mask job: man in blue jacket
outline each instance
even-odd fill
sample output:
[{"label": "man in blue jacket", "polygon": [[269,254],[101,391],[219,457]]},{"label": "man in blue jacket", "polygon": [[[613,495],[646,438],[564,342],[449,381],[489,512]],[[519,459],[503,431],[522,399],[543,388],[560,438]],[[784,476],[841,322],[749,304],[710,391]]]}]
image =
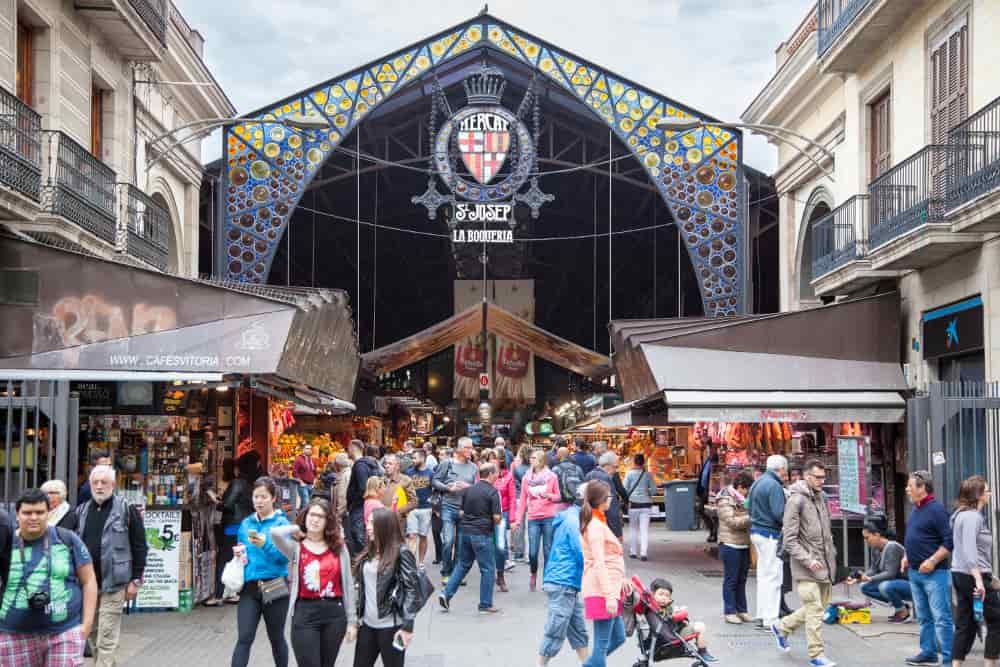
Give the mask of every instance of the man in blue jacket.
[{"label": "man in blue jacket", "polygon": [[751,523],[750,537],[757,554],[757,617],[761,619],[766,629],[777,623],[780,611],[783,564],[777,553],[778,543],[782,532],[785,503],[784,482],[787,475],[788,460],[783,456],[773,455],[768,457],[766,464],[767,471],[752,485],[748,495],[748,506]]},{"label": "man in blue jacket", "polygon": [[[582,663],[588,659],[588,637],[583,612],[583,606],[579,598],[583,572],[583,555],[580,535],[579,506],[573,505],[557,515],[554,520],[553,544],[545,564],[542,590],[548,595],[548,612],[542,641],[539,648],[538,665],[543,667],[561,651],[563,643],[567,639]],[[578,495],[582,497],[586,487],[585,482],[579,486]]]},{"label": "man in blue jacket", "polygon": [[[914,508],[907,522],[904,546],[909,567],[909,577],[914,605],[920,626],[920,653],[906,660],[907,665],[947,665],[952,663],[952,647],[954,631],[952,613],[951,575],[949,558],[953,548],[953,538],[949,512],[934,496],[932,476],[928,471],[915,471],[910,474],[906,490]],[[941,658],[938,662],[938,650]]]}]

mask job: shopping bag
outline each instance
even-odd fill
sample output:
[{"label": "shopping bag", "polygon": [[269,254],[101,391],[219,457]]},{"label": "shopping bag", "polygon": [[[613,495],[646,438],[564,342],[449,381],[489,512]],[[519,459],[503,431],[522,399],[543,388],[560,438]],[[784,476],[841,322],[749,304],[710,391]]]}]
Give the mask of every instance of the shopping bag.
[{"label": "shopping bag", "polygon": [[230,597],[239,593],[242,589],[244,585],[244,561],[239,557],[235,557],[225,565],[222,573],[221,580],[225,588],[225,597]]}]

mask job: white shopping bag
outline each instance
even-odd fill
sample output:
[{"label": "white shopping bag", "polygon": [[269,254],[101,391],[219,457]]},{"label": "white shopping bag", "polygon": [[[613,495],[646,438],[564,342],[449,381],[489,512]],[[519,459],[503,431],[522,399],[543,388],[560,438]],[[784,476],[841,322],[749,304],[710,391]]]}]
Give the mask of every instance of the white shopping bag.
[{"label": "white shopping bag", "polygon": [[241,591],[244,585],[244,562],[238,555],[228,562],[225,566],[222,573],[221,580],[225,588],[224,597],[230,597],[236,595]]}]

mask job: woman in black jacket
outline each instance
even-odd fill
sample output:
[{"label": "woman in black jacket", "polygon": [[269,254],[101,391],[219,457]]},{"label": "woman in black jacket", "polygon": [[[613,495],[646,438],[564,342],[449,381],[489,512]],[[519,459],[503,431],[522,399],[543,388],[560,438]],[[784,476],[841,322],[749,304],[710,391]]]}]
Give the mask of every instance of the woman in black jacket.
[{"label": "woman in black jacket", "polygon": [[[222,515],[221,524],[216,535],[216,593],[214,597],[204,602],[205,606],[218,606],[223,601],[224,589],[221,580],[222,572],[225,566],[233,557],[232,550],[237,541],[237,532],[242,521],[253,512],[252,493],[252,483],[256,475],[257,459],[249,456],[243,456],[235,463],[232,459],[223,460],[223,481],[228,483],[220,502]],[[235,604],[238,600],[238,595],[224,601]]]},{"label": "woman in black jacket", "polygon": [[405,649],[412,639],[414,620],[421,607],[418,566],[414,555],[404,546],[396,514],[389,509],[376,509],[372,516],[372,530],[367,547],[359,556],[355,564],[355,579],[358,583],[357,614],[359,621],[354,667],[373,667],[380,656],[384,667],[403,667],[405,660]]}]

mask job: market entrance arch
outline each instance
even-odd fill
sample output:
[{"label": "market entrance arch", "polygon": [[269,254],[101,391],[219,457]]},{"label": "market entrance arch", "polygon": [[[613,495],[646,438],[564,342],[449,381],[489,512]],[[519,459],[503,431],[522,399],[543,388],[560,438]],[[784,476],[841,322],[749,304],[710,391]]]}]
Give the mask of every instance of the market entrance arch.
[{"label": "market entrance arch", "polygon": [[[429,90],[442,66],[464,59],[474,60],[488,53],[537,73],[538,78],[588,108],[633,155],[681,229],[680,237],[694,268],[704,314],[711,316],[733,315],[745,310],[745,239],[746,205],[740,134],[712,126],[674,133],[654,127],[661,118],[693,119],[712,123],[712,119],[490,16],[482,15],[246,116],[244,122],[225,128],[220,213],[219,273],[231,280],[261,283],[267,280],[275,254],[292,214],[311,182],[334,153],[345,149],[344,140],[375,109],[404,94]],[[283,122],[325,123],[325,130],[296,130]]]}]

